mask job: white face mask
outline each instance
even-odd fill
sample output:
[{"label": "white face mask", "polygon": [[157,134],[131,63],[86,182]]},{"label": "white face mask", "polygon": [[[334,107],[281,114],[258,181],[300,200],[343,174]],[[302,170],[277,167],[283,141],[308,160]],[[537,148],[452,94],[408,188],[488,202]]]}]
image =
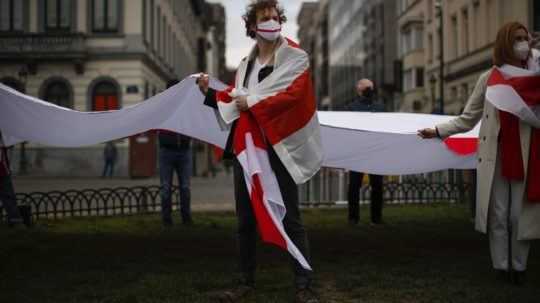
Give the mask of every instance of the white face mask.
[{"label": "white face mask", "polygon": [[270,21],[263,22],[257,25],[257,27],[256,31],[259,36],[268,41],[274,41],[280,36],[281,30],[281,24],[278,22],[274,20],[268,20]]},{"label": "white face mask", "polygon": [[516,42],[514,45],[514,53],[517,58],[521,60],[527,60],[528,57],[530,53],[530,47],[528,42],[526,41],[522,41],[520,42]]}]

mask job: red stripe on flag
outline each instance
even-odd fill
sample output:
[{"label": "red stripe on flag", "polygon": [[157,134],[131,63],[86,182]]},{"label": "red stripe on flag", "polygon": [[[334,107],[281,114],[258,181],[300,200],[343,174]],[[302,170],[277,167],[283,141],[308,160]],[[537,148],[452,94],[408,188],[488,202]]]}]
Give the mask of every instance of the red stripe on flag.
[{"label": "red stripe on flag", "polygon": [[505,79],[501,71],[494,68],[488,80],[488,86],[501,85],[507,85],[512,87],[516,92],[524,101],[528,106],[536,105],[540,103],[540,90],[537,88],[540,87],[540,76],[515,77],[507,79]]},{"label": "red stripe on flag", "polygon": [[443,141],[449,150],[450,149],[454,153],[463,156],[467,156],[476,153],[478,149],[478,138],[448,138]]},{"label": "red stripe on flag", "polygon": [[251,195],[251,201],[253,210],[257,221],[259,232],[263,241],[270,244],[273,244],[287,251],[287,246],[286,241],[283,237],[280,232],[277,228],[272,218],[264,204],[263,200],[264,194],[260,180],[258,175],[252,175],[253,183]]},{"label": "red stripe on flag", "polygon": [[250,109],[254,115],[258,123],[264,131],[266,137],[273,146],[297,131],[306,126],[316,112],[316,108],[314,92],[309,71],[306,71],[296,79],[292,83],[286,90],[274,96],[262,100]]},{"label": "red stripe on flag", "polygon": [[246,134],[250,133],[252,137],[254,145],[259,148],[266,150],[267,146],[264,140],[262,133],[257,124],[253,116],[250,112],[242,112],[238,121],[236,126],[235,133],[233,139],[233,145],[236,156],[246,149]]},{"label": "red stripe on flag", "polygon": [[291,46],[293,48],[301,49],[299,44],[292,40],[288,38],[286,38],[286,40],[289,46]]}]

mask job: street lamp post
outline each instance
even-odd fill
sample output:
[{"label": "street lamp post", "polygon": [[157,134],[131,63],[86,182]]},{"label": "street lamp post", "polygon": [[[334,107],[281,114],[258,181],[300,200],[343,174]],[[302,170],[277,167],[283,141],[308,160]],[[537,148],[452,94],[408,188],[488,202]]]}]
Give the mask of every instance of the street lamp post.
[{"label": "street lamp post", "polygon": [[[436,108],[436,84],[437,80],[435,74],[431,74],[431,76],[429,80],[430,84],[431,94],[431,102],[433,109],[437,109]],[[432,113],[436,113],[434,112],[436,111],[432,110]]]},{"label": "street lamp post", "polygon": [[444,87],[444,37],[443,39],[444,33],[444,22],[443,7],[442,0],[436,0],[435,7],[440,24],[439,29],[439,43],[440,55],[439,78],[440,110],[440,114],[444,114],[445,110],[444,109],[445,105],[444,98],[445,100]]}]

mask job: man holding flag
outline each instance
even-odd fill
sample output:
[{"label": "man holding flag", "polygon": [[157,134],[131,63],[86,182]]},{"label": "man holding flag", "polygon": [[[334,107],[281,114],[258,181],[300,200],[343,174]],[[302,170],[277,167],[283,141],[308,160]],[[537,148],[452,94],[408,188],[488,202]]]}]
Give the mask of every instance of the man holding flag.
[{"label": "man holding flag", "polygon": [[323,157],[315,100],[310,76],[308,55],[289,39],[280,36],[281,26],[286,20],[283,10],[276,0],[257,0],[250,4],[244,17],[247,35],[257,42],[249,56],[242,61],[237,71],[234,85],[219,93],[210,89],[208,75],[201,75],[198,80],[199,87],[206,96],[205,104],[215,108],[220,125],[231,130],[225,150],[225,156],[234,158],[235,197],[238,222],[241,280],[237,288],[218,295],[222,302],[234,302],[252,293],[254,288],[256,233],[257,227],[264,242],[273,244],[289,252],[292,258],[296,290],[295,302],[319,302],[311,287],[311,268],[309,262],[309,248],[306,234],[300,215],[297,184],[306,183],[320,168]]}]

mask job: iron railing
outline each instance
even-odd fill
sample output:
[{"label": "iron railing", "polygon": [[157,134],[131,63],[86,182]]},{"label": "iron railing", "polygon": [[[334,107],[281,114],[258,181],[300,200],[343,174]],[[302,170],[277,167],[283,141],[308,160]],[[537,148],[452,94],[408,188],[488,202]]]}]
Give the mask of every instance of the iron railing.
[{"label": "iron railing", "polygon": [[[475,185],[467,182],[435,182],[431,180],[423,178],[417,178],[409,176],[404,178],[395,177],[393,178],[386,177],[383,187],[383,198],[386,204],[392,204],[423,203],[446,202],[452,203],[467,202],[474,203],[475,195]],[[322,170],[307,183],[300,186],[299,190],[300,200],[305,205],[317,206],[320,205],[332,205],[346,202],[348,189],[348,175],[344,170],[326,168]],[[371,195],[370,186],[364,185],[360,189],[360,203],[369,203]]]},{"label": "iron railing", "polygon": [[[16,194],[18,205],[23,205],[30,208],[33,220],[46,219],[57,219],[73,217],[104,216],[111,216],[155,213],[161,210],[160,186],[137,186],[135,187],[126,187],[94,189],[25,193]],[[467,197],[472,195],[471,184],[425,183],[400,183],[390,182],[384,184],[384,199],[386,204],[402,204],[448,202],[455,203],[466,201]],[[339,204],[345,200],[343,190],[339,190],[346,182],[337,180],[338,187],[327,186],[324,181],[317,185],[319,180],[315,179],[300,188],[300,197],[303,206],[313,207]],[[369,203],[371,189],[367,186],[360,189],[360,195],[361,203]],[[173,209],[177,209],[179,198],[179,189],[174,186],[172,197]],[[0,207],[0,218],[4,218],[4,210]]]}]

